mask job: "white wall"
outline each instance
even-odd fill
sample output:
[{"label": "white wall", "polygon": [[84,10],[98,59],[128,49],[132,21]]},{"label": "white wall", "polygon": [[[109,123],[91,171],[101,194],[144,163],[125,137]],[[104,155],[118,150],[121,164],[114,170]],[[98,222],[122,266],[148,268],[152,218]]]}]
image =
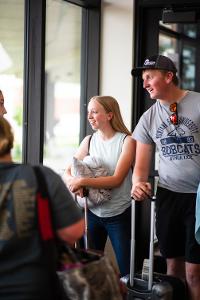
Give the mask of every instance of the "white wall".
[{"label": "white wall", "polygon": [[101,47],[100,70],[100,95],[109,95],[114,97],[118,100],[124,121],[127,127],[131,130],[131,112],[132,78],[130,73],[132,66],[132,55],[133,9],[134,0],[102,0],[101,34]]}]

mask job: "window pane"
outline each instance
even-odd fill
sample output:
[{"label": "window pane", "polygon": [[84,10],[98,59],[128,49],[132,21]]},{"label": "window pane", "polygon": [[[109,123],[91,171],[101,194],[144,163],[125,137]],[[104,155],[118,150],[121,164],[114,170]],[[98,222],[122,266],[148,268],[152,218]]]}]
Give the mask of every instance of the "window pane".
[{"label": "window pane", "polygon": [[196,49],[193,47],[186,44],[184,44],[183,49],[183,56],[182,81],[182,87],[185,89],[195,90],[195,75],[196,69],[195,71],[196,66],[195,61],[196,63]]},{"label": "window pane", "polygon": [[159,54],[164,55],[172,59],[175,64],[177,68],[179,74],[180,65],[179,67],[180,59],[177,49],[178,49],[178,40],[169,36],[160,33],[159,36]]},{"label": "window pane", "polygon": [[160,33],[159,36],[159,53],[164,55],[168,55],[165,53],[170,53],[172,54],[176,52],[177,46],[177,41],[176,39]]},{"label": "window pane", "polygon": [[22,162],[22,127],[23,105],[23,63],[24,59],[23,55],[24,51],[24,0],[16,0],[14,1],[0,1],[0,88],[4,95],[5,101],[5,105],[7,112],[6,119],[8,119],[13,128],[15,136],[15,140],[13,152],[13,159],[18,162]]},{"label": "window pane", "polygon": [[196,38],[197,36],[197,25],[195,24],[184,24],[183,28],[184,34],[192,38]]},{"label": "window pane", "polygon": [[43,163],[49,166],[61,175],[64,168],[71,158],[79,144],[80,120],[80,66],[81,44],[81,31],[82,11],[80,7],[71,4],[64,1],[59,1],[47,0],[46,43],[46,56],[45,69],[46,73],[45,120],[45,129],[44,158]]}]

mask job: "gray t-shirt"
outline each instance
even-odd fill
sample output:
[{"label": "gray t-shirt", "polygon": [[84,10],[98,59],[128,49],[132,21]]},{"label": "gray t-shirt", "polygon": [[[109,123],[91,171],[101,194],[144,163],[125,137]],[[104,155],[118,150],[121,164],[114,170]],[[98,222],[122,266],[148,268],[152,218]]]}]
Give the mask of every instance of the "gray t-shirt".
[{"label": "gray t-shirt", "polygon": [[159,186],[176,192],[191,193],[196,193],[198,185],[200,181],[200,93],[189,91],[177,106],[179,123],[174,126],[170,121],[170,115],[172,114],[169,109],[169,105],[161,104],[159,100],[144,113],[140,119],[133,133],[133,138],[145,144],[151,144],[155,143],[159,152]]},{"label": "gray t-shirt", "polygon": [[[51,299],[51,289],[49,283],[49,279],[42,255],[42,249],[37,226],[36,207],[36,200],[37,182],[33,168],[29,165],[24,165],[9,163],[1,163],[0,166],[0,267],[0,299],[24,300]],[[41,166],[41,170],[45,175],[51,202],[52,214],[53,222],[55,230],[69,226],[81,219],[82,213],[75,203],[61,178],[49,168]]]}]

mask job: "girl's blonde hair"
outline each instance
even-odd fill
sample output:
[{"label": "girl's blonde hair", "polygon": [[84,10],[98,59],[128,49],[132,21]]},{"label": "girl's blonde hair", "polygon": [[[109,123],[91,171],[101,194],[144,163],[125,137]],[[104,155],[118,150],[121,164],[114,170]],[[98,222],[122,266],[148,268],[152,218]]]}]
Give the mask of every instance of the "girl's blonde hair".
[{"label": "girl's blonde hair", "polygon": [[14,136],[12,130],[12,128],[8,121],[4,118],[2,118],[4,117],[0,118],[0,155],[1,157],[5,155],[10,153],[12,148],[13,148]]},{"label": "girl's blonde hair", "polygon": [[112,112],[113,114],[113,116],[110,122],[112,127],[115,131],[124,133],[128,135],[131,135],[131,133],[126,127],[122,118],[119,105],[116,99],[110,96],[95,96],[91,98],[90,101],[93,100],[97,101],[98,103],[102,105],[107,113]]}]

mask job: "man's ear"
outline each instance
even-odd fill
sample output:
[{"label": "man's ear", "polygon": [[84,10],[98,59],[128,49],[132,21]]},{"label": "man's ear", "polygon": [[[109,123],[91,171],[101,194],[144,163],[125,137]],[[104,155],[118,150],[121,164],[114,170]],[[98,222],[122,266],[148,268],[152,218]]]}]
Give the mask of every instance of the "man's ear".
[{"label": "man's ear", "polygon": [[174,73],[170,71],[166,73],[166,82],[168,83],[172,82],[174,74],[172,74]]}]

